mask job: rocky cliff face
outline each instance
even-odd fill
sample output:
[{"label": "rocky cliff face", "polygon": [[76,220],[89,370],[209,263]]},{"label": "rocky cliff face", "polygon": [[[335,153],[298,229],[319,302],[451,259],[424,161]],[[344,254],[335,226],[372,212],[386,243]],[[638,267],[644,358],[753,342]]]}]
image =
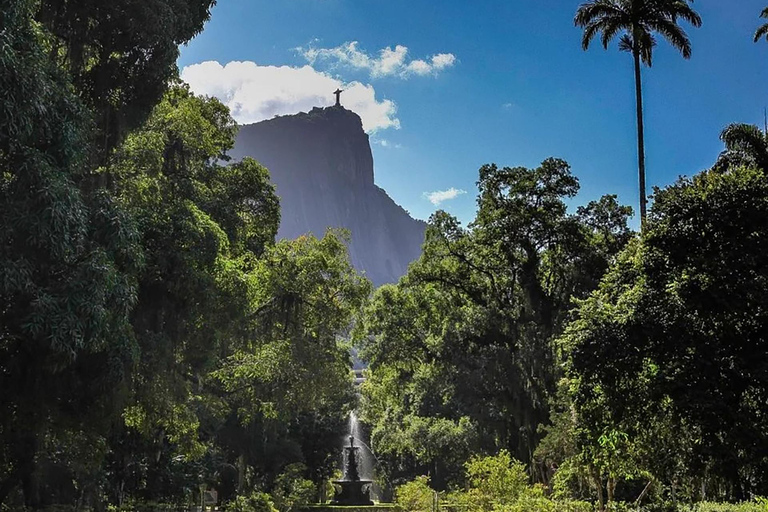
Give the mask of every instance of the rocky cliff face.
[{"label": "rocky cliff face", "polygon": [[350,230],[352,238],[349,250],[352,264],[377,285],[394,282],[406,272],[408,264],[419,257],[426,224],[412,218],[381,189],[374,184],[373,160],[368,137],[363,131],[360,118],[354,113],[341,107],[329,107],[295,115],[281,117],[241,127],[235,147],[229,154],[237,160],[250,155],[268,168],[281,201],[281,224],[277,237],[292,239],[307,233],[321,237],[328,227],[341,227]]}]

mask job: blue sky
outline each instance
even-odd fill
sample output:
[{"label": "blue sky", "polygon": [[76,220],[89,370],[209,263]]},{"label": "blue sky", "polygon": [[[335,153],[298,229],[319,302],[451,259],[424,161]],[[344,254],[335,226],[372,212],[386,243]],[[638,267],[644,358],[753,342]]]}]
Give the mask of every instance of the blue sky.
[{"label": "blue sky", "polygon": [[[363,109],[372,136],[377,184],[416,217],[425,219],[439,207],[456,215],[466,224],[474,218],[477,171],[482,164],[494,162],[501,166],[534,166],[551,155],[567,160],[582,186],[574,206],[613,192],[637,210],[637,173],[632,60],[613,46],[606,52],[597,44],[584,53],[580,46],[580,31],[571,20],[580,0],[487,0],[472,2],[465,0],[220,0],[202,34],[182,49],[179,66],[196,90],[226,97],[246,78],[256,84],[237,100],[243,107],[241,122],[266,114],[285,113],[310,104],[333,103],[330,81],[358,85],[348,98]],[[648,187],[669,185],[680,175],[692,175],[711,165],[722,147],[717,134],[730,122],[763,123],[763,109],[768,103],[768,42],[751,42],[766,0],[698,0],[693,4],[704,20],[700,30],[685,26],[693,42],[693,57],[688,62],[662,41],[655,52],[653,68],[643,70]],[[424,194],[452,189],[467,191],[436,206]],[[238,68],[222,68],[233,60],[252,63]],[[406,56],[397,61],[397,45],[408,47]],[[196,67],[192,65],[215,60],[221,66]],[[380,61],[384,48],[390,48],[389,61]]]}]

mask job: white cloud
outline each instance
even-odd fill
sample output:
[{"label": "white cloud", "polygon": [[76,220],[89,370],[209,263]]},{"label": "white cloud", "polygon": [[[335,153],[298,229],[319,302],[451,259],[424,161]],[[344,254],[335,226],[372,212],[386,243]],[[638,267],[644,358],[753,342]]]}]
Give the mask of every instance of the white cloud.
[{"label": "white cloud", "polygon": [[442,191],[426,192],[423,194],[425,198],[429,200],[432,204],[436,206],[440,204],[445,201],[454,199],[458,196],[466,193],[466,191],[458,189],[452,187],[452,188]]},{"label": "white cloud", "polygon": [[432,57],[432,67],[437,70],[441,70],[445,68],[453,66],[456,62],[456,58],[453,54],[449,53],[442,53],[436,55]]},{"label": "white cloud", "polygon": [[246,124],[272,118],[276,115],[293,114],[302,111],[308,111],[312,108],[332,105],[335,100],[333,93],[338,87],[344,91],[341,97],[343,106],[361,116],[364,130],[369,133],[388,128],[399,129],[400,123],[396,115],[396,104],[390,100],[377,100],[373,85],[357,82],[345,83],[308,65],[301,67],[279,66],[263,66],[250,61],[241,62],[235,61],[222,65],[214,60],[184,67],[180,77],[191,86],[191,90],[198,94],[217,97],[230,108],[232,115],[239,123]]},{"label": "white cloud", "polygon": [[408,47],[401,45],[397,45],[393,48],[387,47],[379,51],[377,56],[372,56],[359,48],[357,41],[351,41],[334,48],[298,48],[299,53],[312,65],[322,61],[328,62],[332,65],[345,65],[355,68],[368,70],[372,77],[398,76],[404,78],[414,75],[424,76],[429,75],[435,75],[440,71],[452,66],[456,63],[456,56],[450,53],[442,53],[434,55],[427,59],[420,59],[408,60]]},{"label": "white cloud", "polygon": [[402,145],[398,143],[393,143],[390,141],[386,139],[371,139],[371,142],[382,147],[387,148],[401,149]]}]

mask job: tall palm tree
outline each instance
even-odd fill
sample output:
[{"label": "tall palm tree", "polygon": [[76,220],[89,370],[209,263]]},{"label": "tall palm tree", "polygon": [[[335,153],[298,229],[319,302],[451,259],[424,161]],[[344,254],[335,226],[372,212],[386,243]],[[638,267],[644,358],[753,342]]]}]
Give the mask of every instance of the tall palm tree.
[{"label": "tall palm tree", "polygon": [[638,148],[641,228],[645,221],[646,213],[644,132],[643,123],[643,110],[641,80],[641,62],[651,68],[652,62],[652,52],[657,43],[653,33],[660,34],[687,59],[692,55],[691,43],[686,33],[677,23],[681,19],[698,28],[701,24],[701,18],[689,5],[694,0],[592,0],[580,5],[574,19],[575,25],[584,29],[582,44],[583,49],[587,50],[594,37],[600,32],[600,41],[606,50],[613,38],[620,34],[619,49],[631,53],[634,59]]},{"label": "tall palm tree", "polygon": [[731,167],[740,166],[755,167],[768,172],[768,133],[753,125],[737,123],[728,125],[721,133],[720,138],[725,143],[725,149],[719,156],[714,168],[721,171],[726,171]]},{"label": "tall palm tree", "polygon": [[[766,37],[766,40],[768,40],[768,23],[765,23],[756,30],[754,37],[754,43],[764,36]],[[761,12],[760,18],[768,18],[768,7]]]}]

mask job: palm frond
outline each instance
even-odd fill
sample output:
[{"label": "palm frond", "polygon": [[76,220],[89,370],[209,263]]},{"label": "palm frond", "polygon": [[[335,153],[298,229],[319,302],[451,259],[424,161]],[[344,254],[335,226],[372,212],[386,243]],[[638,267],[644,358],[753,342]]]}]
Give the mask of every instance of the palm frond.
[{"label": "palm frond", "polygon": [[725,172],[729,169],[741,166],[748,167],[757,167],[758,165],[753,156],[746,152],[737,150],[729,150],[725,149],[720,153],[713,167],[715,171]]},{"label": "palm frond", "polygon": [[648,24],[649,28],[663,36],[673,47],[679,51],[685,59],[690,59],[692,52],[691,41],[684,30],[672,20],[662,18],[650,21]]},{"label": "palm frond", "polygon": [[582,49],[587,50],[592,40],[602,29],[601,23],[597,22],[593,22],[585,27],[582,39]]},{"label": "palm frond", "polygon": [[634,42],[632,38],[629,34],[624,34],[619,41],[619,50],[625,52],[633,53],[635,48]]},{"label": "palm frond", "polygon": [[693,26],[697,28],[702,25],[702,20],[700,16],[689,4],[690,0],[678,0],[673,2],[668,11],[672,21],[676,23],[679,18],[689,23]]},{"label": "palm frond", "polygon": [[[698,28],[702,22],[701,17],[691,7],[692,0],[592,0],[581,5],[578,9],[574,18],[575,25],[585,28],[582,40],[582,47],[586,50],[594,38],[600,33],[602,46],[607,48],[609,43],[623,30],[627,32],[628,38],[622,37],[619,42],[619,49],[623,51],[638,51],[644,63],[650,66],[652,62],[652,52],[656,44],[653,33],[658,32],[687,59],[691,56],[692,46],[688,35],[678,23],[679,19],[685,21]],[[760,36],[764,35],[768,36],[768,23],[764,32],[760,32]]]},{"label": "palm frond", "polygon": [[625,17],[626,13],[615,0],[592,0],[581,5],[578,9],[574,18],[574,24],[580,27],[584,27],[596,20],[601,19],[620,19]]},{"label": "palm frond", "polygon": [[728,125],[721,133],[720,136],[721,141],[725,144],[727,149],[733,149],[747,147],[760,147],[766,145],[766,139],[764,134],[757,126],[741,123],[736,123]]},{"label": "palm frond", "polygon": [[606,50],[611,41],[621,30],[625,28],[619,24],[613,23],[606,23],[602,30],[601,43]]},{"label": "palm frond", "polygon": [[639,43],[641,60],[649,67],[652,67],[652,60],[653,50],[657,44],[656,40],[652,33],[646,31],[641,34],[640,45]]},{"label": "palm frond", "polygon": [[761,38],[765,36],[767,41],[768,39],[768,24],[764,24],[758,28],[754,35],[754,42],[758,42]]},{"label": "palm frond", "polygon": [[716,167],[723,168],[724,165],[738,165],[757,166],[768,171],[768,139],[763,131],[757,126],[739,123],[729,125],[723,130],[720,136],[725,145],[725,149],[719,158]]},{"label": "palm frond", "polygon": [[[754,35],[754,42],[758,42],[761,38],[765,36],[768,42],[768,22],[758,28]],[[760,18],[768,18],[768,6],[761,11]]]}]

